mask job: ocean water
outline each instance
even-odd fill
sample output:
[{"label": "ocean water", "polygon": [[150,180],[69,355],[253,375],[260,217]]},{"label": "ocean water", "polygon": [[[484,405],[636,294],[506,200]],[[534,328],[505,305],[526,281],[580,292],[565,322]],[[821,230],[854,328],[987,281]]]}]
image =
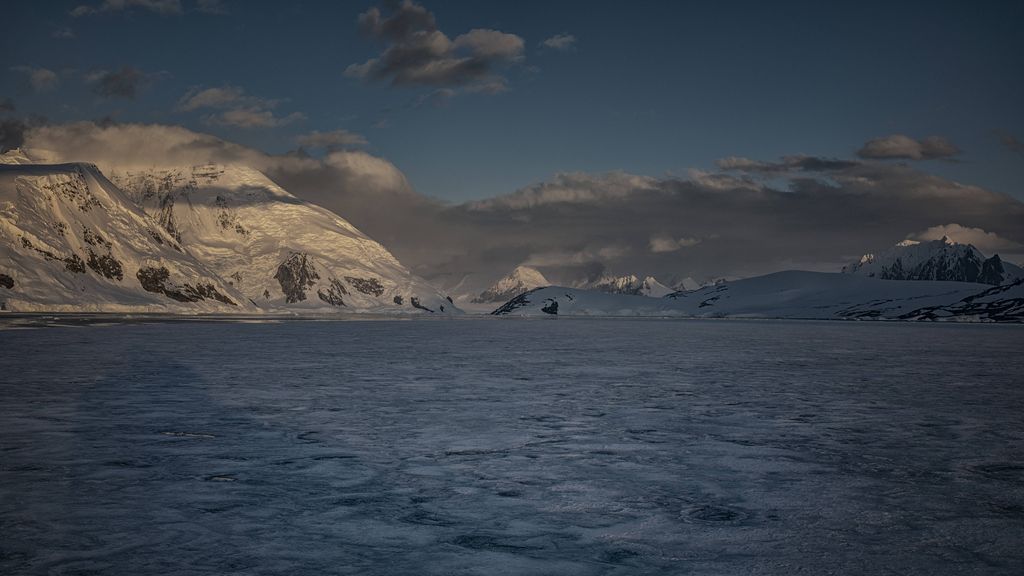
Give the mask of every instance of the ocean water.
[{"label": "ocean water", "polygon": [[205,322],[111,323],[0,330],[0,574],[922,574],[1024,574],[1024,331],[1021,327],[823,322],[819,321],[497,320],[249,323]]}]

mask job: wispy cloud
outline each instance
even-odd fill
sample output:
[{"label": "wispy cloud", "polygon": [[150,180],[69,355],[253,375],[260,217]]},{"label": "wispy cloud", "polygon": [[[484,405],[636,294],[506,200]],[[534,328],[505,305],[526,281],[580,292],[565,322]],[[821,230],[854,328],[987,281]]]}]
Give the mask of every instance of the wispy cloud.
[{"label": "wispy cloud", "polygon": [[236,86],[226,85],[225,86],[208,88],[194,87],[179,99],[177,107],[179,111],[188,112],[206,109],[220,110],[203,117],[207,123],[244,128],[268,128],[286,125],[305,119],[305,115],[299,112],[294,112],[281,116],[274,111],[281,102],[280,100],[263,98],[247,94],[244,89]]},{"label": "wispy cloud", "polygon": [[918,140],[902,134],[894,134],[888,136],[872,139],[856,152],[859,157],[867,159],[893,159],[916,160],[948,159],[960,154],[960,150],[947,139],[941,136],[932,136]]},{"label": "wispy cloud", "polygon": [[92,89],[94,93],[105,98],[113,98],[134,99],[142,87],[149,83],[152,79],[140,70],[131,66],[124,66],[118,70],[112,71],[103,70],[92,72],[86,76],[86,80],[93,85]]},{"label": "wispy cloud", "polygon": [[544,48],[562,51],[567,51],[575,48],[577,39],[574,35],[564,33],[560,34],[557,34],[541,41],[540,46]]},{"label": "wispy cloud", "polygon": [[341,129],[327,132],[314,131],[296,138],[296,142],[300,147],[314,149],[319,148],[331,150],[357,146],[363,146],[367,144],[366,139],[361,135]]},{"label": "wispy cloud", "polygon": [[47,68],[26,66],[16,66],[11,68],[12,71],[23,73],[27,76],[27,80],[33,91],[38,92],[45,92],[53,90],[58,87],[60,83],[60,79],[57,73]]}]

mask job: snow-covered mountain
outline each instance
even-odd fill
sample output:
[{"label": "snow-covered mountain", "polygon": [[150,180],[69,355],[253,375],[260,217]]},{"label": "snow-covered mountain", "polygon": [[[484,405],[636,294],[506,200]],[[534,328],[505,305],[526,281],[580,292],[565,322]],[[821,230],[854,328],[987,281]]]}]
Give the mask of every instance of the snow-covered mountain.
[{"label": "snow-covered mountain", "polygon": [[972,245],[956,243],[944,235],[943,239],[921,242],[907,239],[879,254],[865,254],[859,261],[843,267],[843,272],[890,280],[943,280],[980,283],[994,285],[1009,284],[1024,277],[1024,270],[1014,264],[1003,261],[997,254],[988,259]]},{"label": "snow-covered mountain", "polygon": [[257,307],[211,269],[185,250],[177,238],[162,229],[91,164],[40,165],[4,163],[0,167],[0,308],[22,311],[215,312],[257,312]]},{"label": "snow-covered mountain", "polygon": [[111,178],[148,214],[195,255],[261,307],[295,309],[345,309],[350,310],[451,312],[457,310],[450,300],[426,282],[410,273],[391,253],[336,214],[292,196],[256,170],[242,166],[204,165],[178,169],[113,173]]},{"label": "snow-covered mountain", "polygon": [[580,288],[613,294],[619,294],[638,295],[656,298],[663,297],[675,291],[664,285],[652,276],[648,276],[641,280],[636,275],[626,275],[624,276],[605,276],[595,281],[585,284]]},{"label": "snow-covered mountain", "polygon": [[296,198],[255,170],[240,166],[205,165],[178,169],[112,174],[113,183],[90,164],[34,165],[23,152],[3,154],[0,190],[0,251],[11,254],[11,265],[0,264],[0,273],[12,281],[0,281],[0,299],[8,309],[83,311],[294,311],[459,312],[449,299],[405,268],[386,249],[331,212]]},{"label": "snow-covered mountain", "polygon": [[472,299],[472,303],[502,303],[533,289],[550,285],[549,281],[537,269],[526,266],[517,266],[512,272],[499,280],[489,288]]},{"label": "snow-covered mountain", "polygon": [[949,320],[966,321],[1024,321],[1024,281],[995,288],[985,284],[945,281],[893,281],[848,274],[787,271],[705,287],[695,291],[675,293],[659,299],[558,287],[537,289],[510,301],[495,311],[495,315],[530,316],[566,316],[729,317],[764,318],[827,319]]}]

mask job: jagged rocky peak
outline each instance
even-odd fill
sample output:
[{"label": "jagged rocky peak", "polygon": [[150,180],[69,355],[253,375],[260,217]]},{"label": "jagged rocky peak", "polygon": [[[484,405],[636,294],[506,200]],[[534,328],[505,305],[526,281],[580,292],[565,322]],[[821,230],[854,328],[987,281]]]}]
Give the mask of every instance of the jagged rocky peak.
[{"label": "jagged rocky peak", "polygon": [[1013,264],[1004,261],[997,255],[988,258],[972,245],[957,243],[946,235],[939,239],[930,241],[903,240],[884,252],[877,254],[865,254],[856,262],[844,267],[842,272],[890,280],[936,280],[970,282],[994,285],[1008,284],[1024,278],[1024,270]]},{"label": "jagged rocky peak", "polygon": [[473,299],[472,303],[486,303],[505,302],[535,288],[551,285],[543,274],[534,268],[520,265],[516,267],[511,273],[500,279],[496,283]]}]

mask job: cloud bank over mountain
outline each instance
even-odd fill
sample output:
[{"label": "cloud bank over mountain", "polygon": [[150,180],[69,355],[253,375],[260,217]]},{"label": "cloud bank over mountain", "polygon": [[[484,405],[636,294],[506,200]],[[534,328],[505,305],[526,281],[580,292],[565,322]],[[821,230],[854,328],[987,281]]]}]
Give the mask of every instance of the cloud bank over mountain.
[{"label": "cloud bank over mountain", "polygon": [[[449,204],[417,194],[401,171],[388,161],[359,150],[330,147],[318,158],[301,151],[274,155],[176,126],[129,124],[102,125],[87,123],[27,127],[23,144],[51,161],[90,161],[107,171],[216,162],[245,164],[258,169],[299,196],[335,211],[387,246],[417,273],[451,286],[470,276],[492,281],[520,264],[537,266],[555,283],[595,277],[603,272],[654,275],[666,281],[684,277],[746,276],[789,268],[834,270],[865,251],[879,250],[907,237],[928,238],[944,234],[1018,261],[1024,253],[1024,204],[1008,196],[926,173],[911,166],[878,161],[793,156],[770,162],[736,157],[720,160],[717,170],[694,169],[687,177],[654,177],[624,173],[565,173],[499,197],[461,204]],[[348,139],[320,134],[305,142],[326,145]]]}]

